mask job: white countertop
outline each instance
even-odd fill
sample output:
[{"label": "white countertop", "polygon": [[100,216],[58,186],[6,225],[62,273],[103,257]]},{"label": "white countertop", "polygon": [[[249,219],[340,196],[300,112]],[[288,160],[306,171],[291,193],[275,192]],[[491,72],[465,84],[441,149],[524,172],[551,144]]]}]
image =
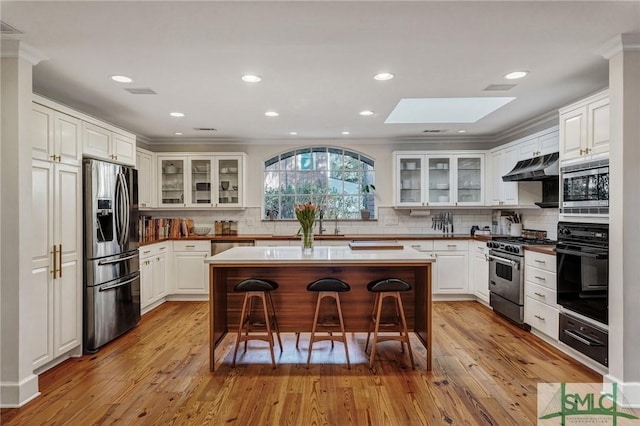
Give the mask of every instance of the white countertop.
[{"label": "white countertop", "polygon": [[235,264],[239,265],[246,264],[288,264],[292,263],[311,264],[360,264],[411,263],[422,264],[426,262],[435,262],[435,258],[429,255],[410,248],[406,248],[399,250],[353,250],[348,247],[334,246],[314,247],[312,254],[303,255],[301,247],[248,247],[235,247],[211,257],[205,258],[205,263],[214,264]]}]

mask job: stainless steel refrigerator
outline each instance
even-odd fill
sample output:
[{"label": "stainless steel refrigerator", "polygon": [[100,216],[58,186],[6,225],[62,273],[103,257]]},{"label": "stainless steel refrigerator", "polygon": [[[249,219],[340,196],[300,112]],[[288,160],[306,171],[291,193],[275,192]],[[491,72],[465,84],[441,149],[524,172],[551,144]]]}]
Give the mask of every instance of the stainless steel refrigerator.
[{"label": "stainless steel refrigerator", "polygon": [[137,172],[134,168],[92,159],[84,159],[83,164],[84,215],[84,351],[90,353],[137,325],[140,319],[140,280],[138,246],[138,205]]}]

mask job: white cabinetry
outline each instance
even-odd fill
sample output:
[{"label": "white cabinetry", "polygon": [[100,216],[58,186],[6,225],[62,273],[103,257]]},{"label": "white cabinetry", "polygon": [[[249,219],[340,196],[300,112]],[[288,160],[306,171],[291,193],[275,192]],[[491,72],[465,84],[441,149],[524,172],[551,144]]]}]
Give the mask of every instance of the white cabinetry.
[{"label": "white cabinetry", "polygon": [[138,198],[140,208],[150,208],[155,207],[156,182],[155,175],[155,155],[151,152],[137,147],[136,154],[136,167],[138,171]]},{"label": "white cabinetry", "polygon": [[83,154],[90,157],[135,166],[136,156],[136,140],[134,136],[121,134],[88,122],[82,122]]},{"label": "white cabinetry", "polygon": [[477,206],[484,205],[485,176],[484,153],[464,151],[450,152],[394,152],[394,206],[399,207],[448,206]]},{"label": "white cabinetry", "polygon": [[559,113],[560,129],[560,157],[561,161],[586,157],[586,159],[593,155],[607,153],[609,149],[610,130],[609,119],[609,96],[607,90],[597,94],[561,109]]},{"label": "white cabinetry", "polygon": [[171,257],[170,242],[162,242],[141,247],[139,250],[140,258],[141,301],[141,311],[145,313],[163,303],[168,292],[168,286],[167,277],[171,277],[170,270],[170,261]]},{"label": "white cabinetry", "polygon": [[433,265],[434,285],[434,289],[433,293],[440,294],[469,294],[469,256],[468,252],[469,244],[467,240],[434,240],[434,254],[437,260]]},{"label": "white cabinetry", "polygon": [[37,159],[73,165],[79,165],[82,158],[81,127],[81,120],[39,104],[33,102],[32,115],[32,158]]},{"label": "white cabinetry", "polygon": [[518,156],[518,160],[522,160],[553,153],[558,152],[559,148],[559,131],[557,127],[553,128],[525,138],[521,140],[517,141],[519,155]]},{"label": "white cabinetry", "polygon": [[519,201],[518,182],[504,182],[501,177],[513,169],[518,160],[519,150],[515,145],[504,148],[491,151],[492,185],[492,191],[491,204],[495,206],[508,205],[517,205]]},{"label": "white cabinetry", "polygon": [[174,293],[181,295],[204,295],[208,294],[208,268],[204,261],[205,258],[211,255],[211,242],[208,240],[204,241],[173,241],[173,273]]},{"label": "white cabinetry", "polygon": [[559,315],[559,307],[556,303],[556,258],[552,255],[525,250],[525,293],[524,316],[525,322],[538,331],[550,337],[552,340],[557,341],[558,337]]},{"label": "white cabinetry", "polygon": [[238,153],[203,155],[179,153],[171,156],[157,155],[157,172],[159,189],[158,196],[158,205],[162,207],[217,207],[240,208],[244,207],[245,177],[244,167],[246,154]]},{"label": "white cabinetry", "polygon": [[80,167],[38,160],[32,160],[32,214],[30,219],[33,233],[32,240],[32,287],[30,294],[34,297],[30,300],[32,316],[29,326],[34,368],[39,368],[81,346],[82,336],[82,227],[81,196],[82,178]]},{"label": "white cabinetry", "polygon": [[473,290],[476,297],[487,304],[489,303],[489,290],[488,286],[489,278],[489,264],[487,256],[488,252],[486,242],[482,241],[471,241],[469,245],[470,249],[470,281],[473,286]]}]

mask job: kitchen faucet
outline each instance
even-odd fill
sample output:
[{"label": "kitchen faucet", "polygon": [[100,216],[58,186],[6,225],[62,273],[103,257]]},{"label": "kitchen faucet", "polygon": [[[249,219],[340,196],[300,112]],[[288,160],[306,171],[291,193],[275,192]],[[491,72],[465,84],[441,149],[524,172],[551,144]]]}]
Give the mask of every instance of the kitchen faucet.
[{"label": "kitchen faucet", "polygon": [[319,223],[318,234],[322,236],[325,230],[323,226],[323,219],[324,213],[323,209],[319,209]]}]

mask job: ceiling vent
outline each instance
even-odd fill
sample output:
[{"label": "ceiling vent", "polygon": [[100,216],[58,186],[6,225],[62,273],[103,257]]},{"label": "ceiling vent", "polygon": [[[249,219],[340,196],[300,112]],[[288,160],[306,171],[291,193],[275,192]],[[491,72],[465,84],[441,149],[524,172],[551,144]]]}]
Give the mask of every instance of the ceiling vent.
[{"label": "ceiling vent", "polygon": [[439,133],[443,133],[448,131],[448,129],[427,129],[422,132],[424,133],[435,134]]},{"label": "ceiling vent", "polygon": [[217,129],[216,128],[208,127],[197,127],[193,129],[199,131],[217,131]]},{"label": "ceiling vent", "polygon": [[3,21],[0,21],[0,33],[4,35],[17,34],[22,34],[22,32]]},{"label": "ceiling vent", "polygon": [[127,88],[123,89],[130,93],[136,95],[153,95],[157,94],[155,91],[149,88]]},{"label": "ceiling vent", "polygon": [[485,91],[504,91],[509,90],[516,86],[516,84],[492,84],[483,89]]}]

